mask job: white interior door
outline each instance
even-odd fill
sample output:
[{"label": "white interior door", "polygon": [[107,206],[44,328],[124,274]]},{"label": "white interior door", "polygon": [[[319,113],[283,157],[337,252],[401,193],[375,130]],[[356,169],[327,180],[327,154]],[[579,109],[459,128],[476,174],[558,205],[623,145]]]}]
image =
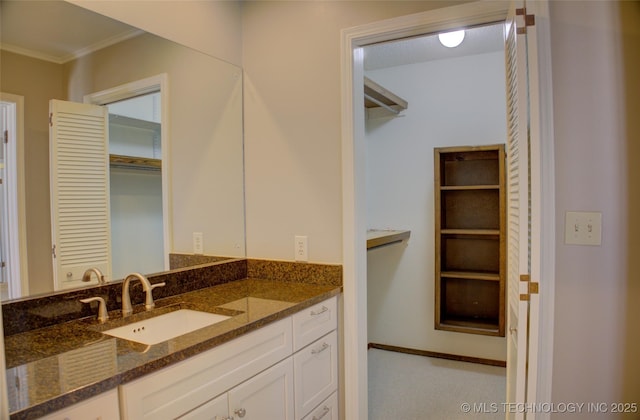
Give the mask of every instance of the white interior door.
[{"label": "white interior door", "polygon": [[82,277],[86,269],[94,267],[101,270],[108,282],[111,278],[110,202],[109,179],[108,131],[108,112],[106,107],[55,100],[50,100],[50,170],[52,229],[52,249],[54,268],[54,289],[59,290],[83,285]]},{"label": "white interior door", "polygon": [[523,419],[527,417],[526,408],[528,403],[535,403],[538,320],[537,311],[539,303],[538,295],[532,286],[538,283],[531,282],[532,274],[537,275],[536,270],[532,270],[532,261],[538,261],[540,241],[538,215],[532,208],[532,192],[537,191],[538,184],[532,176],[531,168],[536,166],[532,159],[531,150],[539,144],[537,127],[539,123],[535,114],[537,95],[536,71],[529,71],[537,68],[536,55],[529,50],[529,42],[536,42],[531,16],[527,16],[524,0],[515,0],[511,5],[505,28],[506,57],[507,73],[508,157],[507,167],[508,177],[508,301],[508,321],[509,333],[507,359],[507,402],[514,404],[507,412],[509,418]]},{"label": "white interior door", "polygon": [[28,277],[26,243],[24,171],[24,144],[23,131],[24,97],[0,92],[0,132],[3,136],[2,153],[0,189],[2,190],[1,218],[2,254],[2,263],[3,281],[0,285],[4,298],[18,298],[28,294]]}]

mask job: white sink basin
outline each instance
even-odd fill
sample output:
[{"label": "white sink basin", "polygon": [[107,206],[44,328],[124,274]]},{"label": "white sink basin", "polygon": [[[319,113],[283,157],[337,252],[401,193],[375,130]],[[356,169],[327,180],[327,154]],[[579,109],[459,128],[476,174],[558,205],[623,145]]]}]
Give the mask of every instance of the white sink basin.
[{"label": "white sink basin", "polygon": [[102,333],[131,341],[149,345],[156,344],[188,333],[225,320],[231,317],[227,316],[204,312],[185,309],[182,309],[147,319],[123,326],[104,331]]}]

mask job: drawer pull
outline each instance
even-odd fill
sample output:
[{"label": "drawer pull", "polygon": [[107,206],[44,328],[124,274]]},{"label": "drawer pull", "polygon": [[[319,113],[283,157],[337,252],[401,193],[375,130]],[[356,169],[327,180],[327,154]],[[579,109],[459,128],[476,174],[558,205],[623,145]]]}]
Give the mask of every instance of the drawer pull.
[{"label": "drawer pull", "polygon": [[246,413],[246,410],[243,408],[241,408],[236,410],[234,412],[237,416],[241,418],[245,417]]},{"label": "drawer pull", "polygon": [[310,314],[312,316],[317,316],[323,313],[328,311],[329,310],[326,306],[322,306],[321,310],[317,311],[311,311]]},{"label": "drawer pull", "polygon": [[326,416],[331,410],[328,406],[324,406],[322,413],[317,417],[315,416],[312,417],[312,420],[319,420]]},{"label": "drawer pull", "polygon": [[322,352],[331,346],[325,342],[319,349],[314,349],[310,352],[313,354],[318,354]]}]

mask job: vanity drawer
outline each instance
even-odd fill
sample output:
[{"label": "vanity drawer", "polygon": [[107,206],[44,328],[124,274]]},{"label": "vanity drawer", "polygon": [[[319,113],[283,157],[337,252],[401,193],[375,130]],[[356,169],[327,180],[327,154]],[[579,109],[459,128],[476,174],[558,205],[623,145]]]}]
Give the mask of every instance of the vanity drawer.
[{"label": "vanity drawer", "polygon": [[339,420],[339,408],[338,401],[337,392],[334,392],[331,396],[324,401],[302,420]]},{"label": "vanity drawer", "polygon": [[294,354],[295,398],[295,420],[300,420],[329,396],[337,390],[338,376],[338,362],[337,333],[335,330]]},{"label": "vanity drawer", "polygon": [[337,328],[337,298],[333,297],[293,315],[294,347],[294,352],[302,348],[331,331]]},{"label": "vanity drawer", "polygon": [[173,419],[183,414],[221,394],[239,383],[246,380],[290,355],[292,351],[292,335],[291,319],[287,318],[235,339],[189,359],[121,386],[120,391],[123,419],[154,419]]},{"label": "vanity drawer", "polygon": [[120,419],[119,410],[119,406],[117,390],[113,389],[104,393],[73,405],[62,410],[50,414],[42,418],[45,420],[116,420]]}]

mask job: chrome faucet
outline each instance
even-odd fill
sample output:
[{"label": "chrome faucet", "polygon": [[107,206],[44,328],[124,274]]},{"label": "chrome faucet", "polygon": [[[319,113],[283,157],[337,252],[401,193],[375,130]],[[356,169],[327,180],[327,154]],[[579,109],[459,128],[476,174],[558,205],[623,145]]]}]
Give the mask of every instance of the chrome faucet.
[{"label": "chrome faucet", "polygon": [[123,317],[130,315],[132,312],[131,300],[130,299],[129,285],[132,280],[139,279],[146,294],[145,305],[145,310],[152,310],[155,306],[152,294],[152,290],[157,287],[166,286],[164,282],[151,285],[148,279],[143,275],[139,273],[131,273],[124,278],[122,289],[122,313]]},{"label": "chrome faucet", "polygon": [[83,282],[87,282],[91,281],[91,273],[95,273],[98,279],[98,283],[100,284],[104,284],[106,283],[105,278],[102,272],[97,268],[88,268],[84,273],[82,279]]}]

